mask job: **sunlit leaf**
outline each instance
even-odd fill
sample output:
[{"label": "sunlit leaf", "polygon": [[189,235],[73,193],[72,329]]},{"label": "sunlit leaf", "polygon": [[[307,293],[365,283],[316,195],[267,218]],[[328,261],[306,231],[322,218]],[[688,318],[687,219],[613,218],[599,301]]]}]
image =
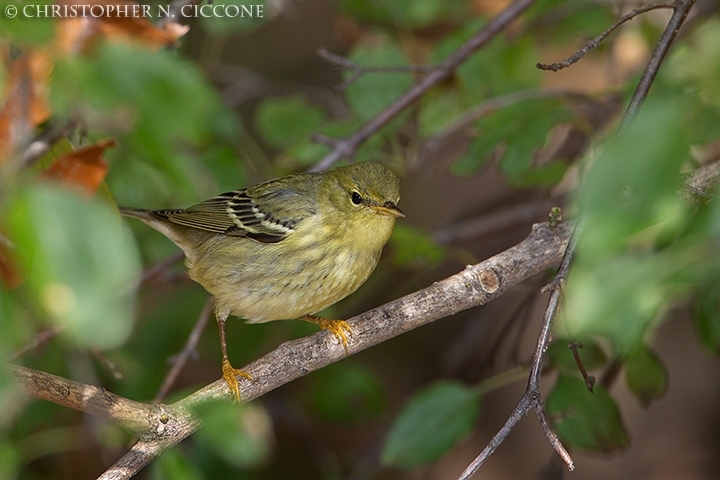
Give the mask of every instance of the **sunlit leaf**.
[{"label": "sunlit leaf", "polygon": [[96,200],[85,201],[72,192],[47,184],[30,186],[16,198],[8,213],[9,235],[17,246],[18,255],[37,302],[55,322],[66,327],[67,335],[82,345],[103,348],[115,347],[123,343],[130,333],[134,318],[131,298],[132,286],[141,266],[133,240],[123,232],[118,215],[108,206]]}]

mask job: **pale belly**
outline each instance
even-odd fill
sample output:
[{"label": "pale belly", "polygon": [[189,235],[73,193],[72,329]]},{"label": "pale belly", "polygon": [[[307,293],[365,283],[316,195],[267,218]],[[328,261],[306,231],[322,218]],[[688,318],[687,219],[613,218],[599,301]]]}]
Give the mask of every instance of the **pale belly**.
[{"label": "pale belly", "polygon": [[[241,260],[232,260],[227,248],[223,245],[216,244],[212,250],[212,260],[200,255],[189,271],[190,276],[212,294],[216,301],[216,308],[219,313],[227,313],[244,319],[249,323],[261,323],[275,320],[296,318],[318,312],[351,294],[365,282],[376,266],[381,251],[361,253],[347,247],[328,253],[314,245],[308,245],[288,253],[287,246],[278,249],[277,244],[256,244],[256,251],[251,251]],[[217,265],[228,265],[218,270]],[[235,240],[225,238],[222,242]]]}]

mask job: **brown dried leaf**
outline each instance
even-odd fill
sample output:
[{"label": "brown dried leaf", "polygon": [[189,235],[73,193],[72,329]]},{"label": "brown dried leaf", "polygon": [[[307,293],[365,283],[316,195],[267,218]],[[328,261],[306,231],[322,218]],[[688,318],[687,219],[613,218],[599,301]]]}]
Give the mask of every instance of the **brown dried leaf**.
[{"label": "brown dried leaf", "polygon": [[108,161],[102,157],[104,150],[115,145],[115,139],[104,139],[95,144],[60,156],[55,161],[44,173],[44,177],[56,179],[79,190],[88,196],[92,195],[103,182],[108,170]]},{"label": "brown dried leaf", "polygon": [[173,22],[168,22],[162,27],[157,27],[150,21],[148,5],[140,5],[136,2],[121,0],[59,0],[58,5],[63,9],[68,9],[68,13],[72,12],[75,16],[67,16],[59,23],[58,32],[58,46],[61,51],[73,54],[86,51],[100,38],[107,38],[136,41],[144,44],[152,48],[159,48],[174,45],[179,37],[187,33],[188,27],[183,27]]}]

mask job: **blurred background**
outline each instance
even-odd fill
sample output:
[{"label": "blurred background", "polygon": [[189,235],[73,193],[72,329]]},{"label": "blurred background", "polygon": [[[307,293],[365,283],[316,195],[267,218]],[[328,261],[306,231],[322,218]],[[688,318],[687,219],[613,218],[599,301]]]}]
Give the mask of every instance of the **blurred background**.
[{"label": "blurred background", "polygon": [[[373,276],[356,293],[322,313],[329,318],[347,318],[421,288],[515,245],[557,205],[571,219],[578,203],[588,207],[595,241],[578,261],[578,287],[556,324],[556,345],[542,383],[552,416],[577,465],[572,478],[719,478],[720,418],[717,407],[720,390],[716,211],[711,201],[699,208],[677,198],[682,173],[717,160],[720,129],[720,21],[717,2],[698,0],[661,70],[648,100],[648,112],[629,137],[607,147],[672,10],[652,10],[625,24],[576,64],[557,72],[538,70],[536,64],[562,61],[639,4],[624,1],[540,0],[443,82],[361,146],[354,159],[383,161],[401,176],[402,218]],[[190,29],[176,40],[177,30],[142,29],[103,22],[92,28],[55,19],[1,20],[5,106],[0,121],[13,118],[8,106],[23,71],[33,91],[32,133],[69,124],[49,154],[23,164],[8,132],[0,170],[0,210],[6,260],[0,299],[1,353],[22,365],[98,386],[136,401],[152,401],[204,308],[209,295],[186,276],[175,245],[143,224],[119,218],[114,205],[154,208],[184,207],[220,193],[313,167],[332,149],[312,135],[341,138],[352,134],[422,77],[422,69],[364,71],[351,83],[352,71],[318,53],[322,49],[364,68],[438,64],[511,3],[505,0],[266,0],[263,18],[186,18],[179,24]],[[201,411],[207,426],[141,472],[136,478],[455,479],[503,425],[525,389],[527,371],[547,297],[538,293],[554,272],[532,277],[491,303],[437,321],[294,381],[246,405],[218,405]],[[128,432],[87,415],[21,395],[4,376],[0,385],[0,478],[95,478],[124,454],[134,440]],[[561,478],[565,475],[534,416],[522,420],[478,474],[478,478]],[[234,317],[227,324],[230,358],[238,367],[290,340],[315,332],[317,327],[297,320],[249,326]],[[611,406],[581,405],[601,422],[561,424],[577,412],[559,406],[577,397],[559,388],[561,378],[579,379],[566,343],[577,336],[585,341],[591,373],[606,381],[603,392]],[[41,178],[66,152],[100,144],[106,170],[93,194],[78,195]],[[176,401],[220,377],[220,351],[213,316],[164,402]],[[411,417],[430,401],[439,381],[472,393],[464,420],[449,433],[454,418]],[[613,197],[640,192],[640,207],[624,218]],[[448,426],[448,432],[423,431],[423,423]],[[601,173],[589,167],[591,159],[609,166]],[[403,437],[398,420],[403,419],[412,436]],[[590,193],[577,192],[584,178]],[[429,447],[421,452],[411,438]]]}]

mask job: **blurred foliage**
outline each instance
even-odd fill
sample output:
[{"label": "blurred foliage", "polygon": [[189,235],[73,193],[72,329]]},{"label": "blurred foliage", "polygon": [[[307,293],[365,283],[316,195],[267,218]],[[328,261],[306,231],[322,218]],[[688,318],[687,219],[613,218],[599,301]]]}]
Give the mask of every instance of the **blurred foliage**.
[{"label": "blurred foliage", "polygon": [[386,465],[406,469],[411,469],[437,459],[459,440],[470,432],[479,414],[481,399],[481,390],[471,389],[457,382],[447,380],[436,383],[417,393],[399,415],[388,435],[383,453],[383,461]]},{"label": "blurred foliage", "polygon": [[386,402],[382,386],[374,372],[360,364],[346,362],[342,365],[334,364],[323,369],[313,376],[307,398],[311,410],[317,414],[319,418],[338,425],[358,423],[362,423],[378,418],[385,408]]},{"label": "blurred foliage", "polygon": [[[147,43],[162,33],[147,21],[129,36],[98,27],[74,49],[60,39],[79,28],[57,19],[0,17],[2,104],[0,115],[0,275],[6,288],[0,289],[0,354],[8,358],[48,327],[64,328],[59,337],[21,359],[27,365],[101,386],[143,402],[155,395],[167,370],[167,360],[181,351],[208,294],[186,280],[179,264],[135,288],[141,257],[148,266],[178,251],[168,240],[135,221],[130,224],[137,239],[133,242],[112,204],[155,207],[182,206],[269,176],[307,169],[331,149],[310,136],[347,137],[413,86],[422,73],[374,70],[378,68],[438,64],[479,30],[493,14],[484,2],[424,0],[337,0],[332,25],[347,44],[342,54],[358,66],[371,68],[340,93],[348,109],[342,116],[310,94],[268,88],[252,103],[233,112],[211,80],[216,60],[265,28],[287,28],[298,13],[294,2],[252,2],[266,7],[263,19],[207,17],[187,20],[192,32],[186,37]],[[720,20],[700,18],[670,53],[638,118],[615,137],[612,117],[596,126],[571,98],[522,98],[484,112],[481,108],[489,99],[546,88],[553,77],[534,68],[537,62],[578,47],[608,27],[618,15],[607,2],[540,0],[511,28],[468,59],[455,73],[362,145],[354,158],[385,161],[402,174],[412,172],[425,146],[458,134],[465,137],[445,164],[453,174],[471,177],[495,167],[518,193],[549,190],[570,172],[580,172],[581,186],[573,195],[584,231],[556,337],[547,354],[559,377],[546,404],[560,438],[577,449],[612,452],[630,444],[620,410],[604,385],[589,393],[567,343],[582,338],[578,353],[586,369],[599,373],[621,362],[628,389],[645,407],[665,394],[669,379],[661,354],[649,348],[656,328],[676,305],[691,301],[698,336],[711,353],[720,353],[719,205],[714,200],[692,205],[678,195],[683,176],[720,137]],[[485,384],[442,380],[419,389],[402,407],[377,372],[357,357],[312,374],[294,400],[311,414],[313,428],[359,428],[390,421],[381,459],[389,467],[411,470],[439,459],[476,426],[482,401],[492,389]],[[273,429],[291,429],[271,407],[259,400],[249,405],[205,405],[200,410],[206,428],[152,464],[148,478],[282,478],[281,447],[276,441]],[[119,429],[80,427],[82,416],[45,402],[30,402],[13,388],[4,370],[0,370],[0,478],[39,478],[54,459],[79,452],[92,458],[117,458],[130,438]],[[379,305],[393,272],[417,276],[444,263],[452,246],[437,246],[430,232],[399,223],[373,284],[366,304]],[[8,114],[19,103],[14,92],[31,89],[32,128],[39,132],[71,118],[82,119],[79,128],[32,168],[24,167]],[[70,149],[97,145],[110,136],[117,144],[103,153],[110,165],[105,182],[94,195],[83,195],[65,182],[39,178]],[[314,330],[309,324],[246,327],[238,321],[227,326],[233,360],[250,361],[294,335]],[[219,375],[220,355],[214,328],[208,328],[198,344],[199,360],[190,362],[170,399],[178,399]],[[592,140],[576,157],[550,156],[558,131],[566,128],[581,132]],[[320,478],[345,477],[346,458],[324,451]],[[654,44],[663,25],[644,17],[633,21],[648,47]],[[587,58],[613,64],[613,35]],[[316,430],[298,433],[309,452],[319,450]],[[619,85],[626,98],[635,89],[637,72]],[[440,202],[445,192],[424,191],[412,196]],[[592,99],[618,91],[618,83],[607,83]],[[212,4],[223,9],[241,2],[217,0]],[[332,81],[337,84],[354,74],[345,70]],[[15,7],[50,3],[18,0]],[[414,367],[419,357],[400,352]],[[350,438],[355,453],[367,447]],[[53,466],[57,477],[67,465]],[[111,364],[125,376],[116,379]]]}]

